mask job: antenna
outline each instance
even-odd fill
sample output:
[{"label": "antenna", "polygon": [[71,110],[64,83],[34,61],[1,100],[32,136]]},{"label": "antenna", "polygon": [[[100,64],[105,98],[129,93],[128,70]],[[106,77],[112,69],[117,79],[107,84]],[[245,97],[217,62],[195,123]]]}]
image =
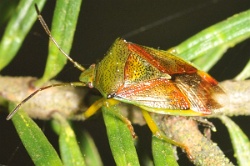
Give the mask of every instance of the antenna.
[{"label": "antenna", "polygon": [[35,8],[38,16],[37,15],[38,19],[43,27],[45,31],[49,37],[59,50],[60,51],[64,54],[62,55],[65,55],[69,61],[71,61],[74,65],[76,67],[80,70],[83,71],[85,71],[85,68],[75,61],[66,53],[64,51],[58,44],[52,35],[45,21],[40,13],[39,9],[38,8],[37,4],[35,4]]},{"label": "antenna", "polygon": [[19,109],[22,105],[35,95],[40,92],[47,89],[54,87],[65,86],[84,86],[87,84],[80,82],[72,82],[70,83],[62,83],[54,84],[40,88],[35,91],[19,103],[7,117],[6,120],[10,120]]},{"label": "antenna", "polygon": [[[86,86],[86,84],[81,82],[73,82],[69,83],[62,83],[54,84],[40,88],[35,91],[19,103],[7,117],[6,120],[10,120],[24,103],[26,102],[35,95],[40,92],[49,88],[63,86]],[[43,27],[45,31],[49,37],[63,55],[67,57],[67,59],[73,63],[75,67],[76,67],[83,72],[84,70],[85,72],[85,68],[75,61],[66,53],[63,50],[58,44],[52,35],[45,21],[40,13],[39,9],[38,8],[37,4],[35,4],[35,8],[38,15],[38,19]]]}]

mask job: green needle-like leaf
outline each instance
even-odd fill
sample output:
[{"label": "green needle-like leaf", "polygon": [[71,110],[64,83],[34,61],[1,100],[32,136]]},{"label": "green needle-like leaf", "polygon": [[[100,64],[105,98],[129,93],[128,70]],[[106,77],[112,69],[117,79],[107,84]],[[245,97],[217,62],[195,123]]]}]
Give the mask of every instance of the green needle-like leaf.
[{"label": "green needle-like leaf", "polygon": [[209,50],[208,51],[199,57],[193,60],[192,63],[194,64],[204,71],[206,71],[206,72],[210,70],[217,62],[223,55],[226,51],[228,48],[224,46],[225,47],[221,46],[219,46]]},{"label": "green needle-like leaf", "polygon": [[64,165],[71,166],[84,166],[85,164],[82,154],[78,145],[78,143],[74,132],[66,119],[59,114],[56,114],[56,112],[53,116],[55,120],[53,122],[55,123],[53,123],[55,131],[58,133],[59,137],[59,144],[61,157],[63,161]]},{"label": "green needle-like leaf", "polygon": [[36,2],[38,6],[41,10],[42,9],[46,1],[44,0],[23,0],[19,2],[19,3],[7,26],[1,41],[0,44],[0,71],[12,60],[21,46],[23,42],[24,39],[31,28],[34,22],[36,21],[37,15],[35,11],[34,5]]},{"label": "green needle-like leaf", "polygon": [[77,134],[79,142],[80,149],[82,153],[83,155],[84,153],[84,158],[86,165],[91,166],[91,165],[98,166],[102,166],[103,164],[100,155],[96,146],[93,139],[92,138],[87,132],[82,131],[82,128],[81,130],[77,130]]},{"label": "green needle-like leaf", "polygon": [[235,156],[239,165],[239,166],[243,166],[250,165],[250,142],[246,135],[244,133],[237,124],[236,124],[229,118],[225,116],[221,116],[220,118],[222,121],[226,126],[229,132],[230,136],[233,146],[235,152]]},{"label": "green needle-like leaf", "polygon": [[[223,21],[211,26],[191,37],[177,46],[173,48],[176,54],[189,61],[193,60],[201,56],[209,56],[205,58],[211,60],[211,64],[207,67],[205,62],[203,64],[199,62],[197,65],[202,69],[209,70],[220,58],[225,51],[225,50],[250,37],[250,10],[237,14]],[[211,54],[213,51],[216,55],[215,57]]]},{"label": "green needle-like leaf", "polygon": [[235,80],[244,80],[250,77],[250,59],[242,71],[236,76]]},{"label": "green needle-like leaf", "polygon": [[18,3],[18,1],[16,0],[8,1],[10,0],[1,0],[0,7],[1,14],[0,21],[0,27],[10,18],[12,13],[14,12],[16,7]]},{"label": "green needle-like leaf", "polygon": [[[36,166],[43,166],[54,165],[58,166],[62,165],[62,163],[57,153],[50,143],[48,141],[46,137],[41,130],[31,118],[24,112],[20,110],[20,111],[13,116],[12,120],[19,136],[30,156]],[[11,110],[15,107],[12,103],[9,108]]]},{"label": "green needle-like leaf", "polygon": [[104,106],[102,107],[104,120],[105,122],[108,137],[110,145],[111,150],[116,163],[116,165],[123,166],[134,165],[132,166],[140,165],[139,162],[134,144],[134,142],[130,131],[127,126],[120,118],[116,116],[117,112],[119,115],[119,110],[116,105],[107,107]]},{"label": "green needle-like leaf", "polygon": [[165,141],[161,140],[158,138],[154,136],[152,138],[152,150],[154,161],[155,166],[163,166],[161,165],[168,166],[178,166],[178,164],[176,160],[173,148],[173,146],[169,143]]},{"label": "green needle-like leaf", "polygon": [[[56,7],[54,13],[52,25],[51,32],[58,44],[65,52],[69,54],[71,49],[72,44],[75,31],[82,0],[75,0],[73,1],[56,1]],[[52,41],[50,39],[49,48],[49,54],[47,60],[45,71],[43,76],[37,83],[38,86],[46,82],[50,79],[58,74],[63,68],[67,61],[66,57],[62,55],[62,54]]]}]

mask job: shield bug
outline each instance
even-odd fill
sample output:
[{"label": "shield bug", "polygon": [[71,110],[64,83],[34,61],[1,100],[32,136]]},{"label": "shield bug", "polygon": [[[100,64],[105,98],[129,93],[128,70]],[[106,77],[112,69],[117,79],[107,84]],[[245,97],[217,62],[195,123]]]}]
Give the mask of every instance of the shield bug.
[{"label": "shield bug", "polygon": [[[97,64],[91,65],[87,70],[68,56],[60,47],[52,36],[37,7],[38,18],[46,32],[57,47],[76,67],[82,71],[80,78],[80,82],[75,83],[57,84],[41,88],[33,93],[25,99],[8,115],[7,119],[11,119],[21,105],[37,93],[48,88],[56,86],[87,86],[98,89],[104,98],[97,101],[83,114],[87,118],[94,114],[99,108],[105,104],[115,104],[122,102],[134,105],[140,107],[147,123],[152,132],[158,137],[185,149],[185,146],[168,138],[162,134],[153,120],[150,116],[148,112],[171,115],[192,116],[204,116],[212,114],[214,111],[222,106],[216,100],[216,94],[224,94],[223,90],[219,87],[216,80],[206,73],[199,70],[189,63],[174,55],[169,51],[165,51],[139,45],[132,43],[120,38],[117,39],[106,54],[102,61]],[[129,120],[118,114],[119,118],[131,126]]]}]

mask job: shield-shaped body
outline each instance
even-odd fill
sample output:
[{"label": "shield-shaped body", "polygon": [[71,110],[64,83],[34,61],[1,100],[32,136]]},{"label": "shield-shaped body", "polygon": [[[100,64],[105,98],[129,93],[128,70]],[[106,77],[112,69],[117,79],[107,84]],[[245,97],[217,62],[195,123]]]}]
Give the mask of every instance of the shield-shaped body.
[{"label": "shield-shaped body", "polygon": [[[117,100],[135,105],[151,112],[174,115],[197,116],[210,114],[216,109],[220,108],[221,106],[216,100],[215,96],[218,94],[224,94],[223,90],[218,85],[217,81],[205,72],[200,71],[189,63],[167,51],[164,51],[143,46],[128,42],[122,39],[118,38],[107,53],[103,60],[90,70],[94,76],[92,78],[91,85],[98,89],[105,98],[113,98]],[[84,75],[79,78],[83,81]]]}]

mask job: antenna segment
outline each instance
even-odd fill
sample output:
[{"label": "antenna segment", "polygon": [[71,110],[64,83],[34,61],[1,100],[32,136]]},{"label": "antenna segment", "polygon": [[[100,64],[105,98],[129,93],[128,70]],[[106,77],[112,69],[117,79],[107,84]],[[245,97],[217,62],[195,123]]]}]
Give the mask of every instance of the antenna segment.
[{"label": "antenna segment", "polygon": [[54,87],[65,86],[85,86],[85,84],[81,82],[72,82],[70,83],[62,83],[54,84],[40,88],[35,91],[19,103],[7,117],[6,120],[10,120],[23,104],[30,99],[35,95],[40,92],[47,89]]},{"label": "antenna segment", "polygon": [[49,37],[59,50],[60,51],[64,54],[62,55],[65,55],[69,61],[71,61],[74,65],[76,67],[80,70],[83,71],[85,71],[85,68],[75,61],[66,53],[64,51],[58,44],[52,35],[45,21],[40,13],[39,9],[38,8],[37,4],[35,4],[35,8],[38,16],[38,20],[39,20],[45,31]]}]

